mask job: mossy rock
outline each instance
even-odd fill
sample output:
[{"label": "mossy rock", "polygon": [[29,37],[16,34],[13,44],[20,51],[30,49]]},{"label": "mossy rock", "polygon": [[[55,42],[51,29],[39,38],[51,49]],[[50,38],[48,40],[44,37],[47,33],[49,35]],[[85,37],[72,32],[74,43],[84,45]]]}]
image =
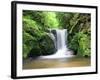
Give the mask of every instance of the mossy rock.
[{"label": "mossy rock", "polygon": [[45,34],[39,42],[39,44],[41,48],[42,55],[50,55],[56,52],[56,48],[55,47],[54,42],[48,35],[47,33],[46,36]]},{"label": "mossy rock", "polygon": [[34,44],[29,53],[28,52],[28,57],[36,58],[43,55],[51,55],[55,53],[56,51],[56,49],[53,41],[48,35],[49,34],[43,35],[40,40],[39,40],[36,42],[31,43]]}]

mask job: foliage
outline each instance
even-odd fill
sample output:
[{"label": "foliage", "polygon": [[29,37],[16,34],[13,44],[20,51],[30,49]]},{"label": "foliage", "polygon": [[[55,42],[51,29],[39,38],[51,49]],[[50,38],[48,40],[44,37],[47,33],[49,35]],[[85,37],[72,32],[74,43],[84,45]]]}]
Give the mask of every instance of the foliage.
[{"label": "foliage", "polygon": [[55,52],[55,48],[53,40],[47,35],[47,32],[43,31],[45,30],[41,28],[39,24],[37,24],[37,22],[33,20],[29,17],[29,14],[27,18],[27,16],[23,16],[23,58],[33,57],[37,57],[41,55],[47,55],[48,54],[49,55],[54,53]]},{"label": "foliage", "polygon": [[82,33],[80,36],[78,43],[79,43],[78,53],[83,56],[90,56],[90,46],[89,37],[85,34]]},{"label": "foliage", "polygon": [[64,29],[62,28],[67,29],[68,33],[68,42],[65,42],[68,44],[68,48],[74,51],[75,54],[82,56],[91,56],[90,52],[91,50],[90,46],[91,38],[90,40],[91,32],[91,15],[86,13],[78,13],[62,12],[54,12],[40,11],[24,10],[23,11],[23,58],[27,58],[31,56],[33,56],[48,55],[52,54],[56,51],[53,40],[47,35],[49,29],[55,28]]},{"label": "foliage", "polygon": [[58,19],[56,17],[56,13],[54,12],[42,12],[43,16],[44,17],[42,21],[43,21],[45,26],[49,28],[58,28],[59,24]]},{"label": "foliage", "polygon": [[77,32],[71,41],[70,45],[69,43],[69,48],[73,50],[78,53],[79,56],[90,56],[90,40],[88,36],[82,32],[79,32],[78,34]]},{"label": "foliage", "polygon": [[78,14],[76,13],[70,21],[70,25],[71,27],[69,31],[69,37],[68,35],[69,39],[68,37],[69,48],[70,48],[75,51],[78,55],[85,56],[90,56],[91,55],[90,52],[91,51],[90,46],[91,39],[90,38],[91,35],[90,30],[91,29],[90,26],[90,14]]}]

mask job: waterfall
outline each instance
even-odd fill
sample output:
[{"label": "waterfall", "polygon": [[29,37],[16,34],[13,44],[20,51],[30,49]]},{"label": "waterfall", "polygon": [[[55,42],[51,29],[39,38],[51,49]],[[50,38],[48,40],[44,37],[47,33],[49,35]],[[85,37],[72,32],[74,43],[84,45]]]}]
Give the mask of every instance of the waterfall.
[{"label": "waterfall", "polygon": [[54,42],[55,44],[56,49],[57,49],[56,53],[55,53],[52,55],[46,56],[42,56],[42,58],[59,58],[72,57],[73,56],[72,51],[70,51],[67,47],[67,43],[66,45],[67,41],[67,29],[55,29],[56,33],[56,39],[53,33],[52,33],[50,29],[50,34],[49,35]]},{"label": "waterfall", "polygon": [[65,48],[67,48],[66,41],[66,35],[67,37],[66,32],[67,34],[66,29],[62,29],[64,30],[56,30],[57,36],[57,50]]}]

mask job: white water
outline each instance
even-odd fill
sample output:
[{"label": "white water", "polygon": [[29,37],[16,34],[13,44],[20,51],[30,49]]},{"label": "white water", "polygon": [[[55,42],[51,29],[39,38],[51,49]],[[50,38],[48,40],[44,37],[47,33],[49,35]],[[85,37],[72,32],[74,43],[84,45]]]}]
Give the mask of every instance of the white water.
[{"label": "white water", "polygon": [[56,30],[57,34],[57,50],[58,50],[62,49],[67,48],[66,41],[66,34],[65,36],[66,32],[66,29],[62,29],[64,30]]},{"label": "white water", "polygon": [[56,29],[57,39],[56,41],[56,38],[55,38],[53,33],[50,33],[50,35],[55,44],[55,46],[57,50],[57,52],[52,55],[46,56],[40,56],[43,58],[59,58],[72,57],[73,56],[72,51],[69,51],[66,44],[67,40],[67,30],[65,29]]}]

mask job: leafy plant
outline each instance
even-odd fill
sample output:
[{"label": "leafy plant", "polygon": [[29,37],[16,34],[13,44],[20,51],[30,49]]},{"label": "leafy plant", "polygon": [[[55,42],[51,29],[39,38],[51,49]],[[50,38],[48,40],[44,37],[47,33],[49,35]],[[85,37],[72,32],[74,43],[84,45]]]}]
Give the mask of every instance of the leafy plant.
[{"label": "leafy plant", "polygon": [[69,48],[75,51],[77,55],[82,56],[90,56],[90,50],[91,52],[90,47],[90,40],[88,35],[83,33],[84,32],[79,32],[78,34],[77,32],[71,41],[70,45],[69,43]]}]

